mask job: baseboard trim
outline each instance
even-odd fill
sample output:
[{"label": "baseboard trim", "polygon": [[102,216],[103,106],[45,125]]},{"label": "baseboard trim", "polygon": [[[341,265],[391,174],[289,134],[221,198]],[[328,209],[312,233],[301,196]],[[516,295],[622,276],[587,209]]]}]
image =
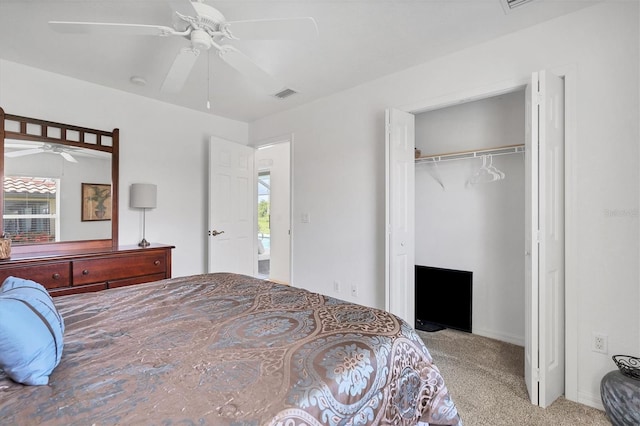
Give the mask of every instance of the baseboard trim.
[{"label": "baseboard trim", "polygon": [[524,346],[524,338],[522,337],[507,334],[481,328],[473,327],[472,333],[477,335],[490,338],[501,341],[513,344],[519,346]]},{"label": "baseboard trim", "polygon": [[595,395],[589,392],[585,392],[579,391],[578,394],[578,402],[585,405],[604,411],[604,407],[602,403],[601,397],[599,394]]}]

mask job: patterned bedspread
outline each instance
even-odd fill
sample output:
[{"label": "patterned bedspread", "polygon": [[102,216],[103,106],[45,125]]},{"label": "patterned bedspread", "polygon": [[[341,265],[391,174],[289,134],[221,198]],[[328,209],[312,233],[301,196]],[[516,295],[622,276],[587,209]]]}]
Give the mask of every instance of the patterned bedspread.
[{"label": "patterned bedspread", "polygon": [[299,289],[234,274],[210,274],[169,280],[94,293],[59,297],[55,302],[66,323],[65,344],[61,363],[52,373],[49,386],[25,386],[14,383],[0,372],[0,423],[20,425],[105,425],[109,424],[204,425],[350,425],[373,424],[407,425],[421,422],[440,425],[458,425],[459,418],[440,374],[421,340],[407,324],[390,314]]}]

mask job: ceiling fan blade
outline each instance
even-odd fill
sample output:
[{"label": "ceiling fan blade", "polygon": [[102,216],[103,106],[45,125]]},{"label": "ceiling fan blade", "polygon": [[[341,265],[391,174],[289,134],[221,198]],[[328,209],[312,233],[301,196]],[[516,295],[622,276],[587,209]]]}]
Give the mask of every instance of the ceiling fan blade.
[{"label": "ceiling fan blade", "polygon": [[28,141],[21,141],[5,138],[5,149],[25,149],[42,148],[44,144],[38,142]]},{"label": "ceiling fan blade", "polygon": [[173,63],[161,87],[161,91],[167,93],[178,93],[182,88],[200,53],[201,52],[197,49],[186,47],[180,50]]},{"label": "ceiling fan blade", "polygon": [[262,87],[267,93],[272,94],[279,92],[286,87],[260,67],[247,56],[231,46],[222,46],[219,52],[219,57],[246,77]]},{"label": "ceiling fan blade", "polygon": [[228,22],[223,25],[222,29],[225,34],[229,38],[241,40],[251,40],[255,39],[270,40],[307,40],[316,38],[318,35],[318,30],[317,25],[314,19],[310,17],[304,17],[302,18],[291,18],[237,21]]},{"label": "ceiling fan blade", "polygon": [[78,162],[72,155],[68,153],[63,151],[64,152],[60,152],[60,155],[66,160],[73,163],[78,163]]},{"label": "ceiling fan blade", "polygon": [[50,26],[56,31],[61,33],[80,34],[96,34],[119,35],[139,35],[162,36],[172,35],[177,33],[174,29],[166,26],[134,24],[111,23],[81,22],[49,21]]},{"label": "ceiling fan blade", "polygon": [[32,148],[34,149],[29,149],[17,151],[5,152],[5,157],[9,157],[12,158],[29,155],[40,153],[45,151],[44,149],[40,148]]}]

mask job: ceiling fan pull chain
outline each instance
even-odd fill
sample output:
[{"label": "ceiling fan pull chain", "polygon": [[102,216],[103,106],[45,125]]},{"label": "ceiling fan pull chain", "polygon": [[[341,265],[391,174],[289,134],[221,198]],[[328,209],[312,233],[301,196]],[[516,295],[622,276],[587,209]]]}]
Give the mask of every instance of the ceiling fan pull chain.
[{"label": "ceiling fan pull chain", "polygon": [[210,50],[207,54],[207,101],[206,105],[208,110],[212,109],[211,108],[210,99],[211,92],[210,81],[211,69],[210,71],[211,65],[211,54]]}]

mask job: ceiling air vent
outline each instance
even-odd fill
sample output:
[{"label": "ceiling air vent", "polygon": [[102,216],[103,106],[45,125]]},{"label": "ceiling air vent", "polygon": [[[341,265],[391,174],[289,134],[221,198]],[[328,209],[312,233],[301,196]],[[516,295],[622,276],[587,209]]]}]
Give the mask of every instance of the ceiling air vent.
[{"label": "ceiling air vent", "polygon": [[272,96],[274,96],[280,99],[284,99],[297,93],[295,90],[287,88],[286,88],[275,94]]},{"label": "ceiling air vent", "polygon": [[533,1],[534,0],[500,0],[504,9],[505,13],[508,13],[513,10],[517,8]]}]

